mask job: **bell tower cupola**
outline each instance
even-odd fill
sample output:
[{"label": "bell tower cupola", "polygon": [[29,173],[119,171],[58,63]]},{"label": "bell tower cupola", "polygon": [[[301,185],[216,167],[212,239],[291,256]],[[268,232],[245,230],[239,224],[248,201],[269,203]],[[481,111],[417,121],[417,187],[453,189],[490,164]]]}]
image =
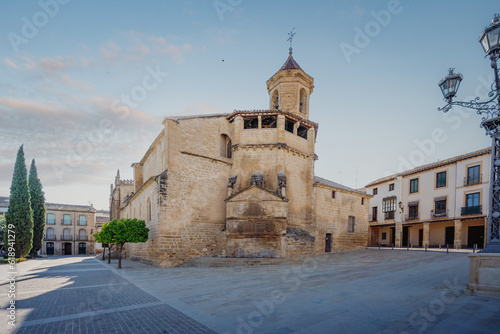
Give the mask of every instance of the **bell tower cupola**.
[{"label": "bell tower cupola", "polygon": [[303,71],[299,64],[294,60],[293,56],[292,41],[295,34],[293,30],[289,34],[290,47],[289,51],[289,55],[283,66],[267,81],[267,87],[270,98],[270,109],[276,109],[291,112],[307,119],[309,118],[309,99],[314,87],[314,79]]}]

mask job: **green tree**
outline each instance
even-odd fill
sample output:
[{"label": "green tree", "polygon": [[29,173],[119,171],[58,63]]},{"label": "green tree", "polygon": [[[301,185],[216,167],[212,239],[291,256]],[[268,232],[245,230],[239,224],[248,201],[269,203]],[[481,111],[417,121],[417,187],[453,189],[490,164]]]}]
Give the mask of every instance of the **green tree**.
[{"label": "green tree", "polygon": [[110,230],[112,234],[113,243],[120,246],[119,252],[119,256],[118,269],[121,269],[121,263],[123,247],[124,243],[132,243],[145,242],[148,240],[148,236],[149,230],[146,226],[144,220],[139,220],[135,219],[127,219],[113,220],[106,224]]},{"label": "green tree", "polygon": [[108,222],[102,226],[101,231],[95,234],[94,235],[96,241],[103,244],[104,249],[103,256],[102,260],[105,260],[105,253],[106,249],[105,245],[107,245],[108,251],[108,263],[110,263],[111,253],[112,248],[114,243],[113,235],[113,231],[111,229]]},{"label": "green tree", "polygon": [[[15,250],[15,257],[20,258],[25,257],[30,251],[32,247],[33,237],[33,211],[31,207],[30,197],[25,160],[24,156],[23,145],[18,150],[10,191],[10,196],[8,209],[6,213],[6,228],[4,236],[5,248],[13,247]],[[8,228],[12,226],[14,228]]]},{"label": "green tree", "polygon": [[28,181],[31,199],[31,207],[33,211],[33,225],[34,223],[33,232],[33,245],[30,253],[32,258],[36,258],[37,252],[42,248],[44,232],[46,221],[46,213],[45,200],[44,193],[42,189],[42,185],[37,173],[37,169],[35,163],[35,159],[33,159],[31,165]]},{"label": "green tree", "polygon": [[0,242],[3,242],[4,235],[5,231],[5,227],[6,223],[5,219],[5,215],[0,215]]}]

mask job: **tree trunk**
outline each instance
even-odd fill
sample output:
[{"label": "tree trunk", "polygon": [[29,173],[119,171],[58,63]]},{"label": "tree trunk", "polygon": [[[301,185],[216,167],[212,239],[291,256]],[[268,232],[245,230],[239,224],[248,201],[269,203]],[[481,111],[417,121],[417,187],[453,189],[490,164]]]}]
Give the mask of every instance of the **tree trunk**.
[{"label": "tree trunk", "polygon": [[119,260],[118,265],[118,269],[121,269],[121,262],[122,256],[123,244],[121,244],[120,247]]},{"label": "tree trunk", "polygon": [[102,247],[104,248],[103,252],[102,261],[106,260],[105,259],[105,255],[106,247]]},{"label": "tree trunk", "polygon": [[109,264],[111,259],[111,255],[112,245],[109,245],[108,250],[108,264]]}]

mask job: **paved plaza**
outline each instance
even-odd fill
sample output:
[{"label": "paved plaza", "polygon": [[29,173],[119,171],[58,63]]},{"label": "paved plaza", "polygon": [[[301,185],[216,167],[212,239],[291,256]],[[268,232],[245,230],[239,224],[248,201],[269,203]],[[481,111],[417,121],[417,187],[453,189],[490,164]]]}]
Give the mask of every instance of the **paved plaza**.
[{"label": "paved plaza", "polygon": [[415,250],[370,249],[351,253],[319,255],[294,264],[212,268],[155,268],[141,263],[124,260],[122,270],[116,269],[116,259],[110,264],[90,256],[51,257],[46,259],[31,260],[17,265],[16,302],[16,326],[14,331],[7,323],[8,289],[7,275],[8,265],[0,265],[1,284],[0,295],[2,310],[0,333],[267,333],[498,333],[500,326],[500,299],[463,294],[468,278],[468,259],[465,252],[426,252]]}]

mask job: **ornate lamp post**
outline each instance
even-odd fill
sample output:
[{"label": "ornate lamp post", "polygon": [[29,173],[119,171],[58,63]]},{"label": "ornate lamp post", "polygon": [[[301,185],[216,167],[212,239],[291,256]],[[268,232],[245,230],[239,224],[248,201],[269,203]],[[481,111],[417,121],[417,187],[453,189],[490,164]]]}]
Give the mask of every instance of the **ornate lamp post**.
[{"label": "ornate lamp post", "polygon": [[440,111],[447,112],[454,106],[458,106],[475,109],[479,115],[482,115],[481,127],[485,129],[487,135],[491,136],[492,141],[491,164],[488,233],[488,237],[486,246],[483,252],[500,253],[500,238],[499,234],[500,212],[500,79],[498,71],[497,62],[500,56],[500,14],[495,14],[492,23],[482,33],[479,40],[485,51],[486,55],[490,57],[492,67],[494,71],[495,82],[492,84],[487,101],[481,102],[478,97],[468,102],[453,101],[453,98],[456,94],[463,78],[461,74],[454,73],[452,67],[449,71],[448,75],[439,82],[439,86],[447,103],[444,107],[437,109]]}]

